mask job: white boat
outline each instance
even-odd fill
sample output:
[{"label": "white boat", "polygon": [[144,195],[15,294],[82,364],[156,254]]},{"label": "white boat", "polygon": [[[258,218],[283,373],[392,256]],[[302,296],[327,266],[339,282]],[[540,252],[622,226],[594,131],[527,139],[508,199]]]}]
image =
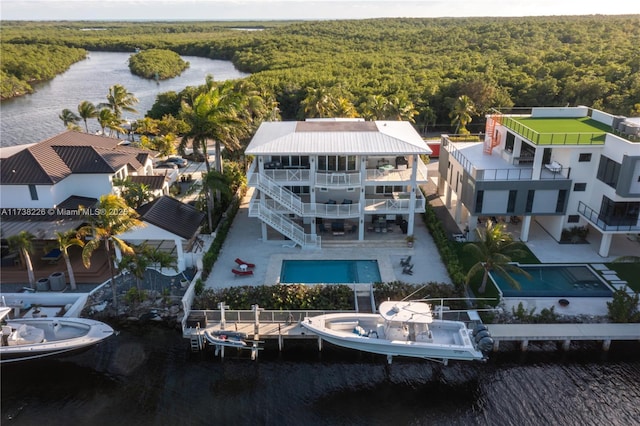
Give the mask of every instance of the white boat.
[{"label": "white boat", "polygon": [[230,331],[220,330],[218,331],[212,331],[214,332],[206,331],[204,333],[205,337],[211,345],[219,346],[234,347],[242,348],[247,346],[247,343],[245,341],[246,337],[247,337],[245,333]]},{"label": "white boat", "polygon": [[418,301],[387,301],[380,305],[379,314],[351,313],[336,313],[304,318],[302,326],[316,334],[323,340],[338,346],[385,355],[390,364],[393,356],[402,356],[422,358],[446,363],[450,360],[485,360],[485,353],[492,348],[493,342],[484,326],[471,331],[464,322],[439,319],[435,319],[430,304]]},{"label": "white boat", "polygon": [[9,319],[12,308],[0,307],[0,318],[2,322],[2,340],[0,348],[0,363],[6,363],[62,355],[87,349],[109,337],[115,332],[109,325],[98,321],[82,318],[52,317]]}]

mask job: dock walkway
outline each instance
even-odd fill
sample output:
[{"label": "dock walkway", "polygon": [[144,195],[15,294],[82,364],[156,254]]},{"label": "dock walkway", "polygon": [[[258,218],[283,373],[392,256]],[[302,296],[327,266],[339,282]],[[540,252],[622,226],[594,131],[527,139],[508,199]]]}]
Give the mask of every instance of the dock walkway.
[{"label": "dock walkway", "polygon": [[608,351],[611,341],[616,340],[633,340],[640,341],[640,324],[601,323],[593,324],[571,324],[487,324],[488,329],[494,341],[494,351],[498,350],[501,341],[519,341],[522,350],[526,352],[529,341],[562,341],[563,349],[568,350],[571,341],[575,340],[586,341],[603,341],[603,349]]}]

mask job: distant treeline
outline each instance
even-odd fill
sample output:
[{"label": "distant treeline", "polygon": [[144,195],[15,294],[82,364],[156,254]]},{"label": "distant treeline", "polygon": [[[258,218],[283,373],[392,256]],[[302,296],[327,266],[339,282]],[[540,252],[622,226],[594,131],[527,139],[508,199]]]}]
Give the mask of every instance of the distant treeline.
[{"label": "distant treeline", "polygon": [[[312,92],[325,91],[341,99],[346,99],[358,109],[374,96],[394,97],[411,102],[419,114],[414,118],[420,128],[450,124],[450,113],[456,99],[463,94],[469,97],[480,115],[492,108],[573,105],[585,105],[622,115],[640,115],[640,15],[612,16],[500,18],[387,19],[299,22],[218,23],[214,22],[150,23],[74,22],[2,22],[3,73],[21,79],[4,67],[8,57],[18,52],[14,49],[7,54],[5,46],[46,44],[97,50],[124,51],[153,48],[170,49],[180,54],[230,60],[242,71],[253,73],[249,78],[263,91],[275,94],[283,119],[304,118],[303,102]],[[242,31],[257,27],[260,31]]]}]

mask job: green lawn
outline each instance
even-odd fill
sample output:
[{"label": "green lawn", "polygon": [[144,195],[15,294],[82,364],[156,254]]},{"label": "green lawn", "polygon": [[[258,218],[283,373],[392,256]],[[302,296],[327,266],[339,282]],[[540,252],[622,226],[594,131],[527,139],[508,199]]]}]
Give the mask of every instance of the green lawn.
[{"label": "green lawn", "polygon": [[627,281],[629,287],[636,292],[640,293],[640,263],[609,263],[605,265],[610,269],[616,271],[618,277],[622,280]]},{"label": "green lawn", "polygon": [[587,117],[579,118],[539,118],[523,117],[521,118],[509,118],[504,120],[504,124],[508,127],[524,136],[533,142],[540,145],[591,144],[603,144],[605,139],[606,133],[612,131],[611,127]]}]

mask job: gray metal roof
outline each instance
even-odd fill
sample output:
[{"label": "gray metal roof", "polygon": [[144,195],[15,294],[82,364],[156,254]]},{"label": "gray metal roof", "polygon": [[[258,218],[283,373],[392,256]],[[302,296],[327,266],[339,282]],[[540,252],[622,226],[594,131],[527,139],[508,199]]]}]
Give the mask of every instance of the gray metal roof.
[{"label": "gray metal roof", "polygon": [[345,121],[322,120],[302,122],[263,122],[252,139],[244,153],[251,155],[284,155],[289,154],[312,155],[325,154],[348,155],[387,155],[430,154],[431,150],[409,122],[397,121]]},{"label": "gray metal roof", "polygon": [[138,208],[137,211],[140,215],[140,219],[181,237],[188,240],[194,236],[198,229],[205,215],[192,206],[168,196],[162,196]]}]

